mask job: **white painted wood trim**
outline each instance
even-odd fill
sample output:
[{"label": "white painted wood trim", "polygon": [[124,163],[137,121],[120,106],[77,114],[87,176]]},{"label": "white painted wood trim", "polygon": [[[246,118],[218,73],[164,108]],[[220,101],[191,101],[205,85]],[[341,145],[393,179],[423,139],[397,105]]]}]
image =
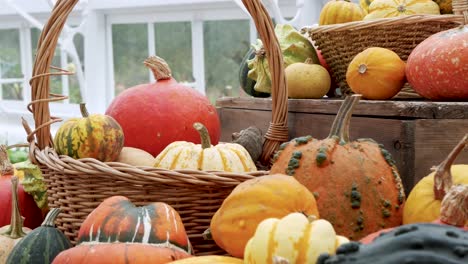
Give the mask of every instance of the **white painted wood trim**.
[{"label": "white painted wood trim", "polygon": [[203,94],[206,94],[205,87],[205,71],[204,48],[204,40],[203,21],[199,19],[194,19],[191,24],[192,36],[192,71],[195,81],[195,89]]}]

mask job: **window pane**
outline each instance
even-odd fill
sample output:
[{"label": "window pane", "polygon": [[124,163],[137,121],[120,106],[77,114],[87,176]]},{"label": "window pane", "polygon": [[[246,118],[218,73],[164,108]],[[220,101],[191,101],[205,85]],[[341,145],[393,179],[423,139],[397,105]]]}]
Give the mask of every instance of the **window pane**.
[{"label": "window pane", "polygon": [[206,92],[209,99],[213,102],[218,98],[222,96],[239,96],[240,85],[238,79],[238,75],[241,62],[244,56],[249,49],[250,44],[249,33],[249,24],[248,20],[231,20],[227,21],[208,21],[204,22],[204,42]]},{"label": "window pane", "polygon": [[[38,42],[41,32],[39,29],[35,28],[31,28],[31,37],[32,49],[33,61],[36,61],[35,60],[37,49]],[[62,89],[61,76],[51,76],[50,81],[51,79],[50,93],[62,94]],[[60,57],[61,59],[59,45],[57,45],[57,47],[55,51],[54,52],[54,57],[51,65],[56,67],[60,67]],[[64,101],[56,101],[60,103]]]},{"label": "window pane", "polygon": [[192,70],[192,47],[191,24],[190,22],[169,22],[165,23],[155,23],[155,40],[156,52],[158,56],[166,60],[172,71],[174,78],[179,82],[194,82]]},{"label": "window pane", "polygon": [[0,32],[0,78],[4,79],[9,78],[22,78],[23,76],[21,69],[20,60],[21,62],[20,53],[20,48],[19,29],[2,29]]},{"label": "window pane", "polygon": [[[83,101],[79,84],[78,79],[76,74],[68,76],[69,90],[69,102],[72,103],[77,104],[82,102]],[[84,38],[82,34],[76,34],[74,38],[74,43],[77,50],[78,55],[80,63],[81,63],[82,70],[84,73]],[[69,67],[70,66],[72,66],[72,68],[76,68],[75,64],[70,56],[68,56]],[[74,73],[75,72],[77,70],[73,69]]]},{"label": "window pane", "polygon": [[149,72],[144,65],[143,62],[148,56],[148,45],[147,24],[116,24],[112,26],[112,31],[114,68],[115,90],[115,95],[117,95],[125,89],[139,84],[149,82]]},{"label": "window pane", "polygon": [[6,84],[2,84],[1,86],[2,90],[3,95],[2,93],[3,100],[23,100],[23,87],[22,83],[10,83]]}]

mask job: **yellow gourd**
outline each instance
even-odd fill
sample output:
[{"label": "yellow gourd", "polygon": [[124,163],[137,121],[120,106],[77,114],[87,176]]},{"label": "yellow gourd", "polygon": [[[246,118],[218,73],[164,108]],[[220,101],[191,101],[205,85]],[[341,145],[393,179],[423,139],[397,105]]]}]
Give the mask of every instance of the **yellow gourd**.
[{"label": "yellow gourd", "polygon": [[431,0],[375,0],[370,4],[368,14],[364,18],[364,20],[369,20],[381,18],[388,18],[402,16],[406,15],[425,14],[440,15],[440,8],[436,3]]},{"label": "yellow gourd", "polygon": [[403,224],[408,224],[420,222],[432,222],[440,218],[440,213],[441,203],[445,195],[453,184],[463,184],[468,185],[468,164],[462,164],[452,165],[458,154],[462,151],[464,147],[468,145],[468,133],[458,144],[444,161],[430,174],[422,179],[414,186],[407,199],[403,213]]},{"label": "yellow gourd", "polygon": [[363,10],[366,13],[364,14],[368,14],[369,10],[369,8],[370,4],[375,0],[360,0],[359,2],[360,6]]},{"label": "yellow gourd", "polygon": [[209,134],[205,126],[200,123],[196,123],[192,126],[200,133],[201,140],[201,144],[195,144],[191,142],[183,141],[177,141],[170,144],[156,157],[154,167],[173,170],[178,169],[187,169],[207,171],[218,171],[235,172],[239,173],[257,171],[256,167],[250,155],[242,145],[235,143],[220,143],[214,146],[211,145]]},{"label": "yellow gourd", "polygon": [[347,238],[337,235],[332,225],[327,220],[308,217],[301,213],[292,213],[280,219],[274,218],[266,219],[259,224],[254,235],[248,242],[245,249],[244,263],[249,264],[277,263],[300,264],[306,263],[311,264],[316,263],[318,256],[323,253],[334,254],[337,248],[342,244],[349,242]]},{"label": "yellow gourd", "polygon": [[343,23],[362,20],[365,14],[359,5],[355,3],[350,2],[350,0],[332,0],[327,3],[322,9],[320,13],[319,21],[319,25],[326,25]]}]

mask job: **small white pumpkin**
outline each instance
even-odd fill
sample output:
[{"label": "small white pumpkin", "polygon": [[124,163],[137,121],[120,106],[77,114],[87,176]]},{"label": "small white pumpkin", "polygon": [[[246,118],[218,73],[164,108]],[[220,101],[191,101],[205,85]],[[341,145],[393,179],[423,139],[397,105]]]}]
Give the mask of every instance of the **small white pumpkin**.
[{"label": "small white pumpkin", "polygon": [[201,140],[201,144],[195,144],[191,142],[183,141],[177,141],[170,144],[156,157],[154,167],[173,170],[180,169],[187,169],[207,171],[219,171],[234,172],[238,173],[256,171],[257,169],[249,153],[242,145],[235,143],[220,143],[215,146],[211,145],[209,134],[205,126],[200,123],[196,123],[192,126],[200,133]]},{"label": "small white pumpkin", "polygon": [[342,244],[349,242],[348,238],[337,235],[331,223],[326,220],[322,219],[307,218],[304,214],[298,213],[291,213],[281,219],[271,218],[266,219],[258,225],[254,236],[248,242],[245,248],[244,263],[249,264],[272,263],[281,263],[296,264],[303,263],[314,264],[320,254],[325,253],[334,254],[337,248]]}]

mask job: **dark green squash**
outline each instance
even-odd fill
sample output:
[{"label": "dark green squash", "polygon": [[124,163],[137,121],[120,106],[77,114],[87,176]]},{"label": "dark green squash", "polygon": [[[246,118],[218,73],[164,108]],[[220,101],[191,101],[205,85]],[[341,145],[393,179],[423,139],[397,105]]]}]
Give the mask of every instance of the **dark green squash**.
[{"label": "dark green squash", "polygon": [[464,264],[468,263],[468,232],[456,227],[431,223],[420,223],[404,225],[382,234],[369,244],[362,244],[359,242],[352,242],[341,245],[337,250],[335,255],[321,254],[317,260],[317,264],[380,264]]},{"label": "dark green squash", "polygon": [[254,88],[256,81],[248,77],[249,68],[248,65],[248,60],[253,59],[255,56],[255,49],[251,48],[246,54],[243,59],[240,66],[239,75],[239,79],[240,85],[243,91],[245,91],[250,96],[263,98],[270,97],[270,93],[257,92]]},{"label": "dark green squash", "polygon": [[50,264],[56,256],[61,252],[72,247],[71,243],[67,237],[59,230],[55,228],[54,221],[60,212],[60,208],[52,208],[41,225],[26,235],[19,243],[15,245],[8,258],[5,264],[20,264],[24,263],[31,264]]}]

